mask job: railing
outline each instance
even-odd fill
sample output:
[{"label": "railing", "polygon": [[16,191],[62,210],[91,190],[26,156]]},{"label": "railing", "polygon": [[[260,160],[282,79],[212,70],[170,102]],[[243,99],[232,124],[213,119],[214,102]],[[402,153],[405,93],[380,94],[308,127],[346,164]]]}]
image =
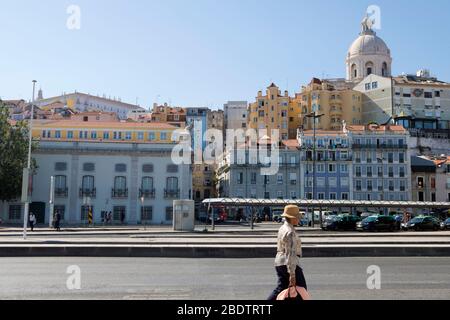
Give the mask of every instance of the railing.
[{"label": "railing", "polygon": [[68,189],[67,187],[65,188],[59,188],[55,189],[55,193],[54,191],[55,197],[60,198],[64,198],[68,197]]},{"label": "railing", "polygon": [[139,197],[143,197],[145,199],[151,199],[155,198],[155,190],[154,188],[152,189],[139,189]]},{"label": "railing", "polygon": [[128,189],[118,189],[112,188],[111,195],[112,198],[127,198],[128,196]]},{"label": "railing", "polygon": [[81,188],[79,190],[79,194],[80,198],[88,197],[93,198],[97,197],[96,196],[96,188],[89,189],[85,189]]},{"label": "railing", "polygon": [[399,149],[404,150],[408,149],[408,146],[404,144],[403,145],[395,144],[378,144],[380,145],[374,144],[358,144],[354,143],[356,144],[352,144],[352,148],[355,149]]},{"label": "railing", "polygon": [[179,198],[180,194],[180,189],[173,190],[171,189],[164,189],[164,197],[167,199],[174,199]]}]

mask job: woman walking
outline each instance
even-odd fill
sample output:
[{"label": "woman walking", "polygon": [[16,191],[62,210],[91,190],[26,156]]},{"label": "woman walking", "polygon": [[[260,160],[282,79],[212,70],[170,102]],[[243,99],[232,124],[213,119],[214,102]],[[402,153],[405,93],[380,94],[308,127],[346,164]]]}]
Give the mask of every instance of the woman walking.
[{"label": "woman walking", "polygon": [[294,226],[298,225],[301,218],[300,215],[299,208],[294,205],[289,205],[285,207],[284,212],[281,216],[285,218],[284,224],[280,228],[278,233],[277,250],[277,254],[275,260],[275,267],[278,279],[278,286],[269,297],[268,300],[274,301],[281,292],[291,286],[298,286],[307,289],[306,281],[300,263],[300,258],[302,254],[301,246],[301,242],[295,230]]}]

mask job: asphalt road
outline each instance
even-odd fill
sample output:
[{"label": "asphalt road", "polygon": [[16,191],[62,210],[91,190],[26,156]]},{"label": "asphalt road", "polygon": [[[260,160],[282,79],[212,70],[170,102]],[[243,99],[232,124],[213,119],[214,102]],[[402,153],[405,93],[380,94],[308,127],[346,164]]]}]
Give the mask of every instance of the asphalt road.
[{"label": "asphalt road", "polygon": [[[177,299],[264,300],[275,286],[276,279],[273,267],[273,259],[182,259],[140,258],[0,258],[0,299],[99,299],[104,300],[115,299]],[[314,299],[450,299],[450,258],[428,258],[317,258],[303,259],[303,266],[310,293]],[[381,269],[381,290],[371,290],[367,289],[367,268],[371,265],[378,265]],[[68,290],[66,284],[68,277],[67,268],[72,265],[80,266],[81,273],[81,290]]]}]

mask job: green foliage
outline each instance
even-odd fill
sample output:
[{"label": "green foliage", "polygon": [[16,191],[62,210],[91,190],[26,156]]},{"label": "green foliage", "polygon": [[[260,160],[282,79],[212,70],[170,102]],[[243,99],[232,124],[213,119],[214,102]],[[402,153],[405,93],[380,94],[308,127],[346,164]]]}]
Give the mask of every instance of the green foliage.
[{"label": "green foliage", "polygon": [[[22,176],[23,168],[27,167],[28,147],[28,130],[27,123],[22,121],[18,122],[10,121],[8,108],[7,108],[0,99],[0,201],[8,201],[20,197],[22,184]],[[36,170],[36,164],[33,158],[32,164],[32,168]],[[35,149],[36,145],[32,145],[32,149]]]}]

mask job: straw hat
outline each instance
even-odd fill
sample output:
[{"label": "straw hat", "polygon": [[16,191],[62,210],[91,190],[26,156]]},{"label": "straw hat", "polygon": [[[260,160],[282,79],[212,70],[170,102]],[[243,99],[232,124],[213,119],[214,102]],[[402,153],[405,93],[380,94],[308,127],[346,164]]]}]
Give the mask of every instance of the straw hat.
[{"label": "straw hat", "polygon": [[281,216],[283,217],[295,219],[300,219],[300,213],[299,208],[295,205],[287,205],[284,209],[284,211],[282,215]]}]

